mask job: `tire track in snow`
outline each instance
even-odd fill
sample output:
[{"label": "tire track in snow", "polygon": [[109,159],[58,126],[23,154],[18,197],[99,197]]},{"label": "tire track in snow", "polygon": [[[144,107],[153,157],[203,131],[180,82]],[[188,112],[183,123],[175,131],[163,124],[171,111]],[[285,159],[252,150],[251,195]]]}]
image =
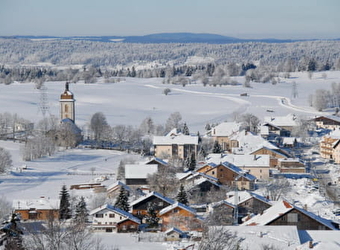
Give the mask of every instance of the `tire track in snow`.
[{"label": "tire track in snow", "polygon": [[[243,106],[234,111],[240,113],[246,112],[247,108],[253,104],[249,101],[244,100],[240,98],[235,97],[240,95],[234,94],[229,94],[217,93],[205,92],[186,90],[181,89],[177,88],[172,89],[181,92],[185,92],[189,93],[202,95],[211,96],[228,99],[229,100],[238,103]],[[275,99],[278,101],[279,105],[289,109],[293,110],[310,114],[313,114],[324,115],[324,113],[315,111],[315,110],[310,109],[292,104],[290,98],[282,96],[252,94],[251,97],[253,97]],[[153,85],[145,85],[145,86],[153,88],[161,88]]]}]

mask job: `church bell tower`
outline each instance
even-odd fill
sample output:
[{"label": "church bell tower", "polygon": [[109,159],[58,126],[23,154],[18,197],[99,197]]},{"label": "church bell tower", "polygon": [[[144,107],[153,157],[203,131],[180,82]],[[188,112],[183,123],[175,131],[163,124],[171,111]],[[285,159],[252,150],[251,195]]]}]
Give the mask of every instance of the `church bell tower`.
[{"label": "church bell tower", "polygon": [[69,82],[66,82],[65,87],[65,91],[61,94],[60,101],[60,117],[61,121],[67,118],[75,122],[75,101],[73,93],[69,90]]}]

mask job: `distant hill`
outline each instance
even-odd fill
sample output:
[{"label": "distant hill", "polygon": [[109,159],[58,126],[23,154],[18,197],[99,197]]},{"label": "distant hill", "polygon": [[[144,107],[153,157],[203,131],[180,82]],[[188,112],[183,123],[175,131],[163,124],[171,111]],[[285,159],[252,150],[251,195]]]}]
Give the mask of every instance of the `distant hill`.
[{"label": "distant hill", "polygon": [[[46,40],[51,39],[74,40],[85,40],[90,41],[111,42],[118,43],[116,42],[131,43],[197,43],[220,44],[240,43],[249,42],[254,42],[277,43],[285,43],[301,41],[308,41],[306,40],[274,39],[273,38],[259,39],[241,39],[233,37],[219,35],[215,34],[203,33],[159,33],[157,34],[153,34],[141,36],[71,36],[67,37],[47,36],[16,36],[6,37],[2,36],[1,38],[33,39],[37,39]],[[310,40],[318,40],[316,39],[307,39]],[[332,39],[335,40],[340,40],[338,39]]]}]

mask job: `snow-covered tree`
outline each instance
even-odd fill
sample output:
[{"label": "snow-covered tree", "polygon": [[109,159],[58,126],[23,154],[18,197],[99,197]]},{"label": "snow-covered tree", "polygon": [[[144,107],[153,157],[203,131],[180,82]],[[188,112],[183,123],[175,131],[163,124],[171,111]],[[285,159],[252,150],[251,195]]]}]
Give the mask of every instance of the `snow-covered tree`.
[{"label": "snow-covered tree", "polygon": [[153,203],[149,203],[147,209],[147,214],[145,218],[146,223],[147,223],[149,228],[157,228],[159,224],[159,220],[160,220],[158,216],[155,208],[155,204]]},{"label": "snow-covered tree", "polygon": [[186,123],[183,124],[182,133],[185,135],[190,135],[189,129]]},{"label": "snow-covered tree", "polygon": [[82,196],[81,196],[79,201],[76,205],[75,210],[75,220],[79,221],[79,222],[83,223],[87,222],[88,213],[87,206],[86,201],[85,203],[85,198]]},{"label": "snow-covered tree", "polygon": [[185,205],[189,205],[187,204],[189,203],[186,191],[185,192],[184,187],[182,183],[180,186],[180,188],[179,193],[178,193],[176,198],[178,202],[179,202]]},{"label": "snow-covered tree", "polygon": [[223,151],[221,146],[217,140],[215,140],[214,145],[212,151],[212,153],[222,153]]},{"label": "snow-covered tree", "polygon": [[128,197],[129,195],[127,191],[122,187],[120,188],[120,192],[118,196],[114,205],[116,207],[120,208],[120,209],[125,211],[129,211],[129,204]]},{"label": "snow-covered tree", "polygon": [[12,164],[12,160],[11,155],[8,151],[3,148],[0,147],[0,173],[4,173]]},{"label": "snow-covered tree", "polygon": [[60,200],[59,215],[59,219],[61,220],[65,220],[71,218],[70,201],[70,196],[68,191],[65,184],[64,186],[63,184],[60,194]]},{"label": "snow-covered tree", "polygon": [[93,114],[90,121],[90,128],[93,133],[95,142],[96,141],[101,141],[107,139],[108,132],[109,128],[105,115],[101,112],[96,112],[98,113]]}]

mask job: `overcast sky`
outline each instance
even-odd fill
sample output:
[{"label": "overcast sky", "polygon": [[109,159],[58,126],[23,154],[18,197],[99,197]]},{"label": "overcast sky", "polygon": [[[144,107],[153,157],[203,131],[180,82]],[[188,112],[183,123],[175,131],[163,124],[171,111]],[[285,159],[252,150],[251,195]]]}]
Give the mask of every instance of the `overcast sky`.
[{"label": "overcast sky", "polygon": [[0,0],[0,35],[6,36],[13,35],[47,35],[54,36],[93,35],[143,35],[156,33],[173,32],[211,33],[242,38],[340,38],[340,0],[214,0]]}]

